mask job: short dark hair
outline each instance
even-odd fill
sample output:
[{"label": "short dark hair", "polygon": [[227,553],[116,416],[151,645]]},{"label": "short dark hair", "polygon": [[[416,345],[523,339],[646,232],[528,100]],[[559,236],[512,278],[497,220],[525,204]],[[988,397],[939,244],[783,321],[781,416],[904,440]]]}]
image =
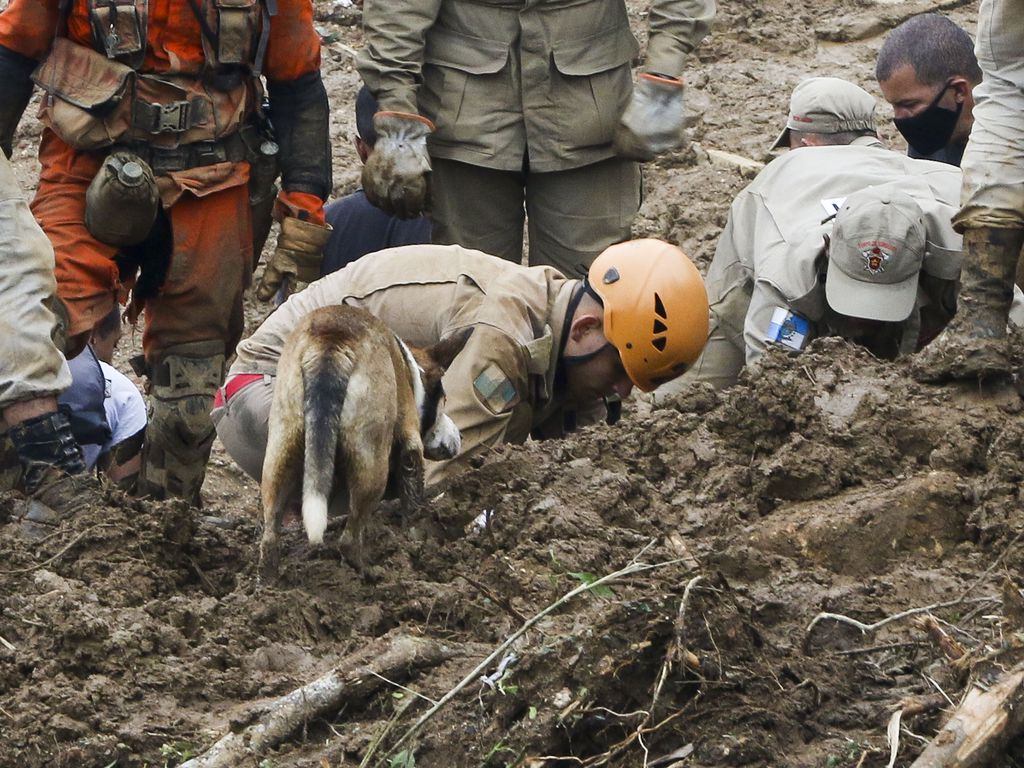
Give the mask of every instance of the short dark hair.
[{"label": "short dark hair", "polygon": [[93,334],[100,338],[108,337],[119,329],[121,322],[121,314],[120,307],[116,301],[111,310],[99,321],[94,325]]},{"label": "short dark hair", "polygon": [[356,117],[356,128],[360,138],[372,149],[376,143],[377,137],[373,124],[373,116],[380,110],[376,99],[364,84],[358,92],[355,105]]},{"label": "short dark hair", "polygon": [[933,12],[912,17],[893,29],[884,41],[877,58],[875,71],[876,81],[883,82],[890,79],[895,70],[905,65],[912,66],[919,82],[930,85],[945,84],[951,77],[962,76],[974,84],[979,84],[983,76],[974,51],[974,44],[967,32],[945,16]]},{"label": "short dark hair", "polygon": [[811,135],[819,136],[824,145],[847,145],[852,143],[857,139],[863,137],[870,137],[877,138],[878,135],[876,131],[864,129],[837,132],[833,133],[807,132],[790,129],[790,133],[798,137],[802,136]]}]

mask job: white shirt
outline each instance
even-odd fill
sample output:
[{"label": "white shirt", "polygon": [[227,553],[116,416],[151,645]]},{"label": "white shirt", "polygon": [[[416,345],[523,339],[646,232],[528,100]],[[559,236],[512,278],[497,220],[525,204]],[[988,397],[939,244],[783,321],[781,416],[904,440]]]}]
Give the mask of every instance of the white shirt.
[{"label": "white shirt", "polygon": [[92,469],[101,455],[109,451],[114,446],[140,431],[147,423],[147,413],[145,401],[138,389],[124,374],[101,360],[100,365],[105,381],[105,392],[104,405],[107,421],[111,431],[111,439],[103,445],[81,445],[87,468]]}]

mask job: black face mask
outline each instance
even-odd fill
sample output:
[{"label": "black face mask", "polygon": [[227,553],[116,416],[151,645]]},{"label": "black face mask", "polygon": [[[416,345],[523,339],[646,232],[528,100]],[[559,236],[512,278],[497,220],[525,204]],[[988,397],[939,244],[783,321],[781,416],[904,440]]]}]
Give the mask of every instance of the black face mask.
[{"label": "black face mask", "polygon": [[938,103],[951,86],[948,82],[926,109],[914,116],[894,119],[894,123],[897,129],[916,152],[925,156],[930,155],[947,145],[954,131],[963,107],[963,102],[958,103],[955,111],[940,107]]}]

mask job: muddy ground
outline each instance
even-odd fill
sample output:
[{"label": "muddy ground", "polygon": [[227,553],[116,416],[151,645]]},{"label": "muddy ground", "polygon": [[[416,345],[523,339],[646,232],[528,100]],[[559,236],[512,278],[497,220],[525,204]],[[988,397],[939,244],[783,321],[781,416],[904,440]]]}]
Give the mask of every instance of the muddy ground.
[{"label": "muddy ground", "polygon": [[[153,504],[116,497],[38,541],[26,542],[10,525],[0,528],[0,766],[175,766],[256,719],[269,701],[309,682],[384,638],[413,637],[433,644],[441,659],[381,679],[366,675],[343,705],[309,722],[279,748],[242,764],[270,768],[378,765],[426,768],[460,766],[824,766],[887,766],[886,726],[893,712],[914,701],[924,713],[904,718],[896,765],[909,765],[965,691],[969,674],[993,676],[979,659],[1014,642],[1021,625],[1022,396],[1014,385],[929,387],[912,382],[903,364],[884,365],[841,343],[825,341],[797,359],[775,353],[725,395],[698,388],[658,407],[642,399],[629,403],[622,423],[557,442],[503,448],[436,493],[419,516],[383,509],[371,553],[381,568],[374,583],[360,579],[331,546],[311,551],[295,529],[287,533],[282,581],[272,589],[255,583],[258,492],[217,448],[199,512],[177,503]],[[674,240],[706,266],[732,197],[752,173],[713,157],[717,149],[760,160],[783,122],[790,88],[808,74],[842,74],[878,94],[870,72],[884,29],[933,4],[833,0],[724,3],[715,29],[688,70],[692,146],[650,166],[636,232]],[[326,81],[334,104],[336,194],[353,190],[359,169],[349,143],[355,87],[352,51],[362,45],[357,10],[320,7]],[[865,632],[822,611],[870,624],[929,605],[941,628],[970,651],[965,662],[950,663],[913,613]],[[570,598],[536,622],[480,673],[468,675],[521,627],[571,591],[632,565],[633,571]],[[32,188],[38,125],[26,119],[15,155],[19,178]],[[941,6],[973,32],[977,3],[947,2]],[[401,744],[413,723],[468,676],[471,681]],[[21,498],[0,495],[0,524],[8,522]],[[1013,747],[992,765],[1024,765]],[[882,105],[883,135],[896,142]],[[640,32],[645,18],[638,4],[633,17]],[[253,304],[250,325],[266,312]]]}]

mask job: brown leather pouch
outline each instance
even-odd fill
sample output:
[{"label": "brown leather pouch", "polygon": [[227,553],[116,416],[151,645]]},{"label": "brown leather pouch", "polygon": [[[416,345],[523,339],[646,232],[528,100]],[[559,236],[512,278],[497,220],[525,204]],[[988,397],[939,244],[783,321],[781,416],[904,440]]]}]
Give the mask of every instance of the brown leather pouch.
[{"label": "brown leather pouch", "polygon": [[32,80],[47,93],[41,104],[40,118],[67,143],[76,149],[87,150],[109,146],[122,137],[131,127],[131,92],[135,73],[128,65],[109,59],[100,52],[57,36],[49,53],[32,75]]}]

